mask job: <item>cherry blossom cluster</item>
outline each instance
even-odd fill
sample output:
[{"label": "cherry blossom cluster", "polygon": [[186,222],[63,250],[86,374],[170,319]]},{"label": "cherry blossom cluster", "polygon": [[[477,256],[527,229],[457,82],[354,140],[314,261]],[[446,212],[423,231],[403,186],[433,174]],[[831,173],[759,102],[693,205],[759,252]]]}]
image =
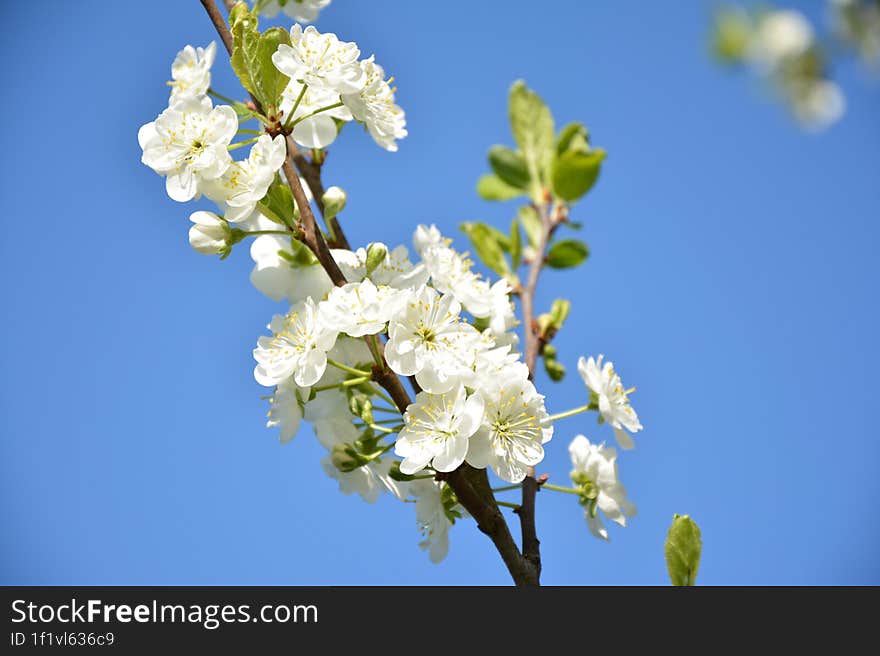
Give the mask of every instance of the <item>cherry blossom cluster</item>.
[{"label": "cherry blossom cluster", "polygon": [[[216,43],[204,48],[185,47],[172,62],[169,105],[156,119],[139,128],[138,139],[143,152],[142,162],[166,178],[166,191],[173,200],[184,202],[206,195],[220,206],[226,221],[236,223],[248,219],[282,164],[286,150],[283,136],[260,135],[246,160],[235,163],[230,153],[232,139],[239,133],[239,116],[230,105],[213,106],[210,96],[211,70],[216,54]],[[396,140],[406,136],[404,111],[394,102],[394,92],[382,69],[371,57],[361,60],[357,44],[340,41],[333,33],[319,33],[312,25],[304,29],[297,23],[290,30],[291,45],[281,44],[271,58],[276,67],[291,79],[282,94],[281,113],[283,120],[292,127],[292,138],[303,147],[324,149],[336,139],[338,132],[337,122],[359,121],[363,123],[376,142],[390,152],[397,149]]]},{"label": "cherry blossom cluster", "polygon": [[[143,163],[165,178],[167,195],[179,203],[204,197],[216,204],[216,212],[200,210],[191,214],[190,243],[198,253],[227,256],[234,245],[251,236],[252,284],[274,302],[285,302],[286,311],[273,317],[254,349],[256,383],[271,389],[267,426],[279,429],[281,442],[290,442],[305,419],[326,451],[321,466],[345,494],[356,494],[372,504],[384,493],[414,504],[423,547],[435,563],[447,554],[449,528],[466,514],[444,477],[464,465],[490,470],[510,487],[518,485],[542,459],[556,420],[591,410],[612,427],[619,446],[630,450],[641,425],[612,362],[581,357],[578,368],[589,393],[587,405],[551,417],[520,353],[510,277],[491,282],[475,271],[467,253],[458,252],[433,224],[416,227],[412,249],[375,242],[355,250],[330,248],[330,256],[347,282],[337,286],[301,238],[300,211],[291,205],[290,218],[279,217],[270,198],[292,194],[279,174],[289,154],[285,133],[302,146],[322,150],[337,138],[340,123],[356,120],[387,150],[396,151],[396,140],[406,136],[405,119],[382,68],[370,57],[362,60],[357,45],[297,24],[290,29],[290,43],[280,43],[270,62],[290,80],[282,94],[279,122],[263,131],[240,128],[257,113],[244,103],[213,105],[210,75],[217,46],[186,47],[173,59],[168,108],[138,131]],[[571,445],[573,491],[579,496],[589,528],[597,537],[608,538],[597,512],[622,525],[635,511],[617,477],[616,451],[578,436]],[[256,9],[268,14],[282,10],[300,20],[312,20],[330,0],[260,2]],[[403,412],[378,382],[391,374],[410,381],[417,395]],[[332,186],[321,198],[325,219],[335,215],[346,202],[343,190]],[[249,145],[248,155],[236,161],[231,153]],[[238,135],[258,135],[233,144]]]}]

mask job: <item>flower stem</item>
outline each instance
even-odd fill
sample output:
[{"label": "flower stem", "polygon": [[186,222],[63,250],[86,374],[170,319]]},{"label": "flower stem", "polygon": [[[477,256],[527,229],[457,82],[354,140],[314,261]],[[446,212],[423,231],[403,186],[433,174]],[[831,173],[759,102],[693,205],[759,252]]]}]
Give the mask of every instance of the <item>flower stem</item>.
[{"label": "flower stem", "polygon": [[382,357],[377,343],[377,339],[376,335],[371,335],[366,338],[366,342],[369,348],[375,362],[382,370],[386,369],[385,363]]},{"label": "flower stem", "polygon": [[212,96],[231,105],[240,104],[240,102],[224,95],[218,92],[211,88],[209,88],[207,93]]},{"label": "flower stem", "polygon": [[350,379],[337,383],[314,387],[312,389],[315,393],[332,389],[340,389],[360,384],[370,380],[370,376],[359,376],[359,377]]},{"label": "flower stem", "polygon": [[499,500],[496,500],[496,504],[499,506],[506,507],[514,509],[519,509],[521,505],[513,503]]},{"label": "flower stem", "polygon": [[256,142],[258,138],[257,137],[241,142],[227,146],[227,150],[230,151],[236,150],[236,149],[250,145]]},{"label": "flower stem", "polygon": [[377,411],[381,412],[390,413],[397,415],[400,415],[400,411],[395,408],[387,408],[374,406],[372,409],[375,413]]},{"label": "flower stem", "polygon": [[237,134],[244,134],[259,135],[257,136],[264,134],[264,132],[259,130],[245,129],[240,128],[237,132]]},{"label": "flower stem", "polygon": [[577,407],[567,411],[556,414],[550,416],[547,421],[552,422],[596,409],[596,406],[592,404],[588,404],[583,406]]},{"label": "flower stem", "polygon": [[[395,402],[386,394],[378,388],[374,390],[375,394],[384,400],[392,406],[396,407]],[[387,409],[381,408],[374,408],[374,410],[378,409],[388,411]],[[398,414],[402,414],[399,410],[395,410]]]},{"label": "flower stem", "polygon": [[343,381],[340,385],[342,388],[355,386],[369,381],[371,376],[360,376],[360,377],[350,379]]},{"label": "flower stem", "polygon": [[378,431],[388,434],[392,434],[398,432],[389,428],[376,424],[366,424],[371,428]]},{"label": "flower stem", "polygon": [[303,83],[301,90],[290,111],[289,115],[285,121],[282,129],[287,133],[296,123],[293,118],[309,86]]},{"label": "flower stem", "polygon": [[500,492],[512,490],[519,489],[523,486],[520,484],[514,484],[512,485],[504,486],[496,488],[491,489],[492,492]]},{"label": "flower stem", "polygon": [[348,373],[361,377],[371,377],[371,372],[356,369],[343,364],[329,358],[328,358],[327,362],[331,365]]},{"label": "flower stem", "polygon": [[577,489],[554,485],[548,483],[544,483],[541,487],[544,489],[571,494],[579,496],[581,495],[581,492]]},{"label": "flower stem", "polygon": [[[317,109],[310,113],[300,117],[293,121],[289,126],[290,129],[294,127],[301,122],[318,114],[327,111],[343,106],[344,103],[340,101],[336,103]],[[286,130],[287,129],[288,125],[285,125]]]}]

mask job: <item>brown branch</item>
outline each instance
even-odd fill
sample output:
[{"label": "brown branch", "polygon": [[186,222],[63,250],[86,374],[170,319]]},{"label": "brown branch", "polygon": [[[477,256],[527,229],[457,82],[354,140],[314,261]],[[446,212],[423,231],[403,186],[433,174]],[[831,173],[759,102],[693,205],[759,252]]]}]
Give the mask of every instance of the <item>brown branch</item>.
[{"label": "brown branch", "polygon": [[[534,310],[535,296],[538,280],[545,261],[546,253],[552,235],[560,220],[561,214],[559,209],[551,214],[548,206],[549,200],[537,208],[541,221],[541,230],[528,274],[526,284],[520,295],[523,313],[525,344],[525,362],[529,371],[529,378],[533,380],[538,356],[543,346],[543,337],[539,332]],[[535,519],[536,500],[539,484],[535,477],[535,467],[529,467],[527,474],[522,483],[522,492],[521,503],[517,513],[520,519],[523,557],[535,570],[539,580],[541,569],[540,544],[537,534]]]},{"label": "brown branch", "polygon": [[[516,585],[538,585],[540,570],[533,559],[521,554],[499,509],[490,488],[486,471],[464,464],[456,470],[446,475],[446,479],[462,506],[474,517],[480,530],[491,539]],[[283,165],[283,170],[300,213],[302,240],[314,254],[335,285],[344,285],[347,281],[332,256],[303,189],[295,164],[304,166],[304,177],[317,202],[323,194],[323,187],[320,182],[320,167],[303,156],[289,135],[286,140],[288,153]],[[382,355],[382,362],[374,368],[373,377],[389,394],[402,414],[412,402],[400,379],[387,365]],[[213,0],[201,0],[230,55],[232,48],[231,35]],[[348,243],[338,223],[333,220],[331,228],[346,248]],[[381,356],[382,344],[377,340]],[[316,176],[313,167],[317,168]]]},{"label": "brown branch", "polygon": [[200,0],[209,16],[228,53],[231,55],[233,47],[233,38],[225,20],[213,0]]}]

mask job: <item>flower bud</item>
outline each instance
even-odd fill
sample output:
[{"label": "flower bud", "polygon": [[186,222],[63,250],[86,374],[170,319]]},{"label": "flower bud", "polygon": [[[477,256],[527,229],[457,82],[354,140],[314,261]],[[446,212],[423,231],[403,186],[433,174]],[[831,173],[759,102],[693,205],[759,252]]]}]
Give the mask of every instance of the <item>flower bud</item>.
[{"label": "flower bud", "polygon": [[369,459],[361,455],[357,451],[351,444],[341,443],[334,446],[331,452],[331,462],[340,472],[351,472],[369,462]]},{"label": "flower bud", "polygon": [[367,250],[366,263],[366,269],[367,275],[370,275],[378,266],[384,262],[387,255],[387,247],[383,244],[378,242],[370,244]]},{"label": "flower bud", "polygon": [[337,186],[333,186],[325,190],[322,199],[324,207],[324,215],[325,219],[331,219],[344,209],[347,201],[347,196],[344,190]]},{"label": "flower bud", "polygon": [[232,231],[227,222],[215,214],[207,211],[196,211],[189,218],[194,224],[189,231],[189,243],[195,251],[207,255],[228,254],[231,244],[229,243]]}]

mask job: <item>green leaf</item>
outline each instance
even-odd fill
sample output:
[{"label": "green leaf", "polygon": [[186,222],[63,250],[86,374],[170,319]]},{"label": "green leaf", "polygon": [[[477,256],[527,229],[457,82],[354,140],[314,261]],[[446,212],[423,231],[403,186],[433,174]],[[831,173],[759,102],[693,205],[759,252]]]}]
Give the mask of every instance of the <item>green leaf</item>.
[{"label": "green leaf", "polygon": [[237,23],[241,20],[252,16],[249,8],[247,2],[239,1],[232,8],[229,13],[229,23],[231,28],[234,28]]},{"label": "green leaf", "polygon": [[664,550],[667,567],[671,582],[673,586],[694,586],[701,556],[702,542],[700,529],[694,521],[687,515],[681,515],[675,514],[668,532]]},{"label": "green leaf", "polygon": [[519,80],[512,85],[509,96],[509,117],[514,138],[520,149],[525,160],[533,186],[532,192],[535,197],[539,194],[541,184],[546,178],[546,166],[552,156],[555,143],[554,122],[550,110],[538,95],[527,87],[523,81]]},{"label": "green leaf", "polygon": [[258,70],[258,60],[259,34],[257,30],[258,24],[257,18],[252,14],[243,10],[237,11],[240,4],[236,6],[232,23],[233,45],[233,51],[231,57],[231,65],[243,86],[255,97],[260,98],[253,76],[254,72]]},{"label": "green leaf", "polygon": [[516,272],[516,271],[520,265],[522,256],[522,239],[518,221],[515,217],[511,222],[510,231],[510,239],[509,237],[510,246],[509,250],[512,264],[512,271]]},{"label": "green leaf", "polygon": [[489,149],[488,158],[490,166],[496,175],[505,183],[513,187],[524,190],[528,187],[530,179],[529,171],[522,155],[505,146],[495,145]]},{"label": "green leaf", "polygon": [[280,222],[290,227],[295,227],[297,219],[298,213],[292,193],[289,187],[281,182],[277,175],[275,180],[270,187],[266,196],[260,202],[261,207],[269,210],[263,213],[273,221]]},{"label": "green leaf", "polygon": [[587,129],[582,123],[576,122],[568,124],[561,129],[556,142],[556,152],[557,156],[561,155],[569,150],[584,151],[589,151],[589,134]]},{"label": "green leaf", "polygon": [[518,217],[526,233],[530,246],[536,247],[541,237],[542,227],[541,220],[533,206],[527,205],[519,208]]},{"label": "green leaf", "polygon": [[569,268],[577,266],[584,262],[589,255],[589,250],[586,244],[582,241],[571,239],[563,239],[553,244],[549,250],[546,262],[547,266],[557,269]]},{"label": "green leaf", "polygon": [[470,240],[476,253],[485,264],[496,273],[502,276],[509,274],[510,270],[504,254],[505,249],[498,237],[500,234],[506,241],[506,236],[487,225],[480,223],[464,223],[460,226]]},{"label": "green leaf", "polygon": [[596,182],[600,172],[602,162],[605,158],[605,151],[600,149],[588,152],[569,150],[554,159],[551,180],[554,193],[561,199],[570,202],[576,201],[588,192]]},{"label": "green leaf", "polygon": [[497,176],[493,174],[485,174],[479,180],[477,186],[477,192],[483,199],[491,201],[505,201],[521,195],[525,193],[522,189],[515,188],[507,184]]},{"label": "green leaf", "polygon": [[259,37],[256,54],[258,69],[256,73],[252,72],[252,77],[259,88],[258,97],[267,112],[274,113],[280,104],[282,94],[291,79],[279,71],[275,66],[271,58],[281,44],[290,45],[290,35],[288,31],[280,27],[275,27],[267,30]]}]

